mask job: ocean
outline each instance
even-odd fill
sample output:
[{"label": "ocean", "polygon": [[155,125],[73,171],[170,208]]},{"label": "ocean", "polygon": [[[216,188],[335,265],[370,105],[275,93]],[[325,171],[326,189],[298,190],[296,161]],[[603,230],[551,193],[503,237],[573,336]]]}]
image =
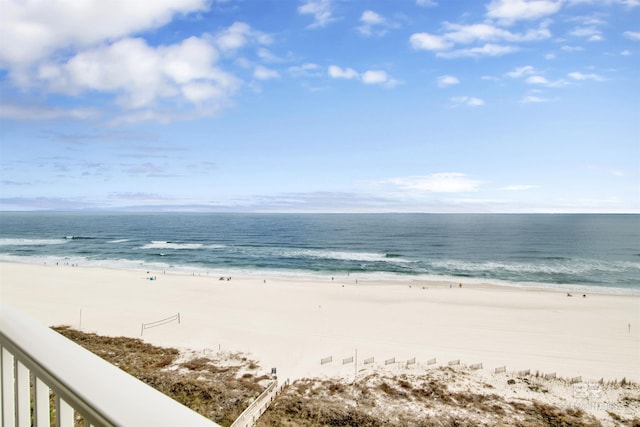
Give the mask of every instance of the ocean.
[{"label": "ocean", "polygon": [[59,263],[218,276],[281,276],[305,278],[347,275],[372,279],[441,280],[455,282],[488,282],[507,285],[599,291],[640,295],[640,215],[544,214],[238,214],[192,213],[25,213],[1,212],[0,217],[0,261],[36,263]]}]

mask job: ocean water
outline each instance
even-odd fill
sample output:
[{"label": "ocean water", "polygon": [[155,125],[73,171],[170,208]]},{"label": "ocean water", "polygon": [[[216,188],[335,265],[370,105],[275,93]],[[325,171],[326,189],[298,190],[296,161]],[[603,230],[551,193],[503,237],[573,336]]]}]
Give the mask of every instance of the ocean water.
[{"label": "ocean water", "polygon": [[357,277],[462,281],[575,289],[601,290],[640,295],[640,215],[455,214],[222,214],[200,213],[17,213],[1,212],[0,217],[0,260],[36,263],[64,263],[88,266],[119,267],[171,272],[219,275],[284,275],[296,277],[353,275]]}]

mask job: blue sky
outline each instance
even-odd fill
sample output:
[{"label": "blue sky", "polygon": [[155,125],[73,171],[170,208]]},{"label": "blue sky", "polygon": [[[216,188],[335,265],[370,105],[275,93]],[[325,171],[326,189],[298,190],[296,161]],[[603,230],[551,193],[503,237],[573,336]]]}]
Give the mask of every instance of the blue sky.
[{"label": "blue sky", "polygon": [[640,212],[640,0],[490,0],[478,1],[412,0],[110,0],[66,0],[32,1],[0,0],[0,210],[93,210],[309,212]]}]

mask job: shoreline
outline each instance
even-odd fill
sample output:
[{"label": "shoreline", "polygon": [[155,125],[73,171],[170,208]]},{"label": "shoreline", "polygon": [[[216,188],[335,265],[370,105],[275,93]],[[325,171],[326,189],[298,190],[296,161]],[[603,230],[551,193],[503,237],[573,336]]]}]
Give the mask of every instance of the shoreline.
[{"label": "shoreline", "polygon": [[478,287],[514,288],[522,290],[530,290],[556,292],[573,292],[581,294],[590,294],[632,296],[640,297],[640,288],[627,288],[598,285],[550,283],[544,282],[515,282],[498,279],[471,277],[385,272],[328,272],[297,270],[241,269],[235,268],[221,269],[186,266],[161,265],[142,261],[119,260],[112,264],[103,260],[96,261],[83,259],[73,260],[68,258],[44,257],[34,260],[24,260],[19,257],[9,255],[0,258],[0,263],[16,264],[69,266],[111,270],[120,270],[136,272],[152,272],[158,275],[196,276],[213,278],[218,277],[237,277],[249,280],[259,280],[268,279],[313,282],[322,282],[332,277],[340,279],[346,283],[357,280],[370,283],[378,283],[386,285],[416,283],[427,286],[436,286],[442,284],[457,284],[462,282]]},{"label": "shoreline", "polygon": [[[141,338],[141,323],[156,321],[180,313],[182,321],[143,331],[143,339],[155,344],[201,351],[216,350],[246,353],[255,358],[265,370],[275,367],[287,378],[353,375],[354,366],[341,366],[340,361],[353,355],[356,349],[361,362],[373,356],[377,363],[393,358],[405,361],[415,357],[420,367],[435,358],[440,366],[456,359],[467,365],[482,363],[486,371],[505,366],[508,371],[531,370],[571,378],[640,380],[640,300],[637,296],[590,293],[585,297],[578,295],[568,298],[565,290],[546,290],[464,282],[461,288],[447,282],[368,280],[354,275],[327,277],[323,281],[284,277],[234,277],[221,281],[219,277],[97,267],[80,267],[0,262],[0,297],[48,326],[64,324],[90,332]],[[322,366],[320,360],[329,356],[335,361]]]}]

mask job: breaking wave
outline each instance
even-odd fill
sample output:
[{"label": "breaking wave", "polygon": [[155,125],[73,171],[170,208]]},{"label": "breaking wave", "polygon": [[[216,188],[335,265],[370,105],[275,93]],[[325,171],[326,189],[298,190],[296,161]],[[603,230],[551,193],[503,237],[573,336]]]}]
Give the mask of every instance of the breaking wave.
[{"label": "breaking wave", "polygon": [[153,241],[150,243],[146,244],[141,247],[141,249],[163,249],[186,250],[196,250],[205,248],[210,249],[220,249],[226,247],[223,245],[210,244],[206,245],[201,243],[183,243],[163,241]]}]

